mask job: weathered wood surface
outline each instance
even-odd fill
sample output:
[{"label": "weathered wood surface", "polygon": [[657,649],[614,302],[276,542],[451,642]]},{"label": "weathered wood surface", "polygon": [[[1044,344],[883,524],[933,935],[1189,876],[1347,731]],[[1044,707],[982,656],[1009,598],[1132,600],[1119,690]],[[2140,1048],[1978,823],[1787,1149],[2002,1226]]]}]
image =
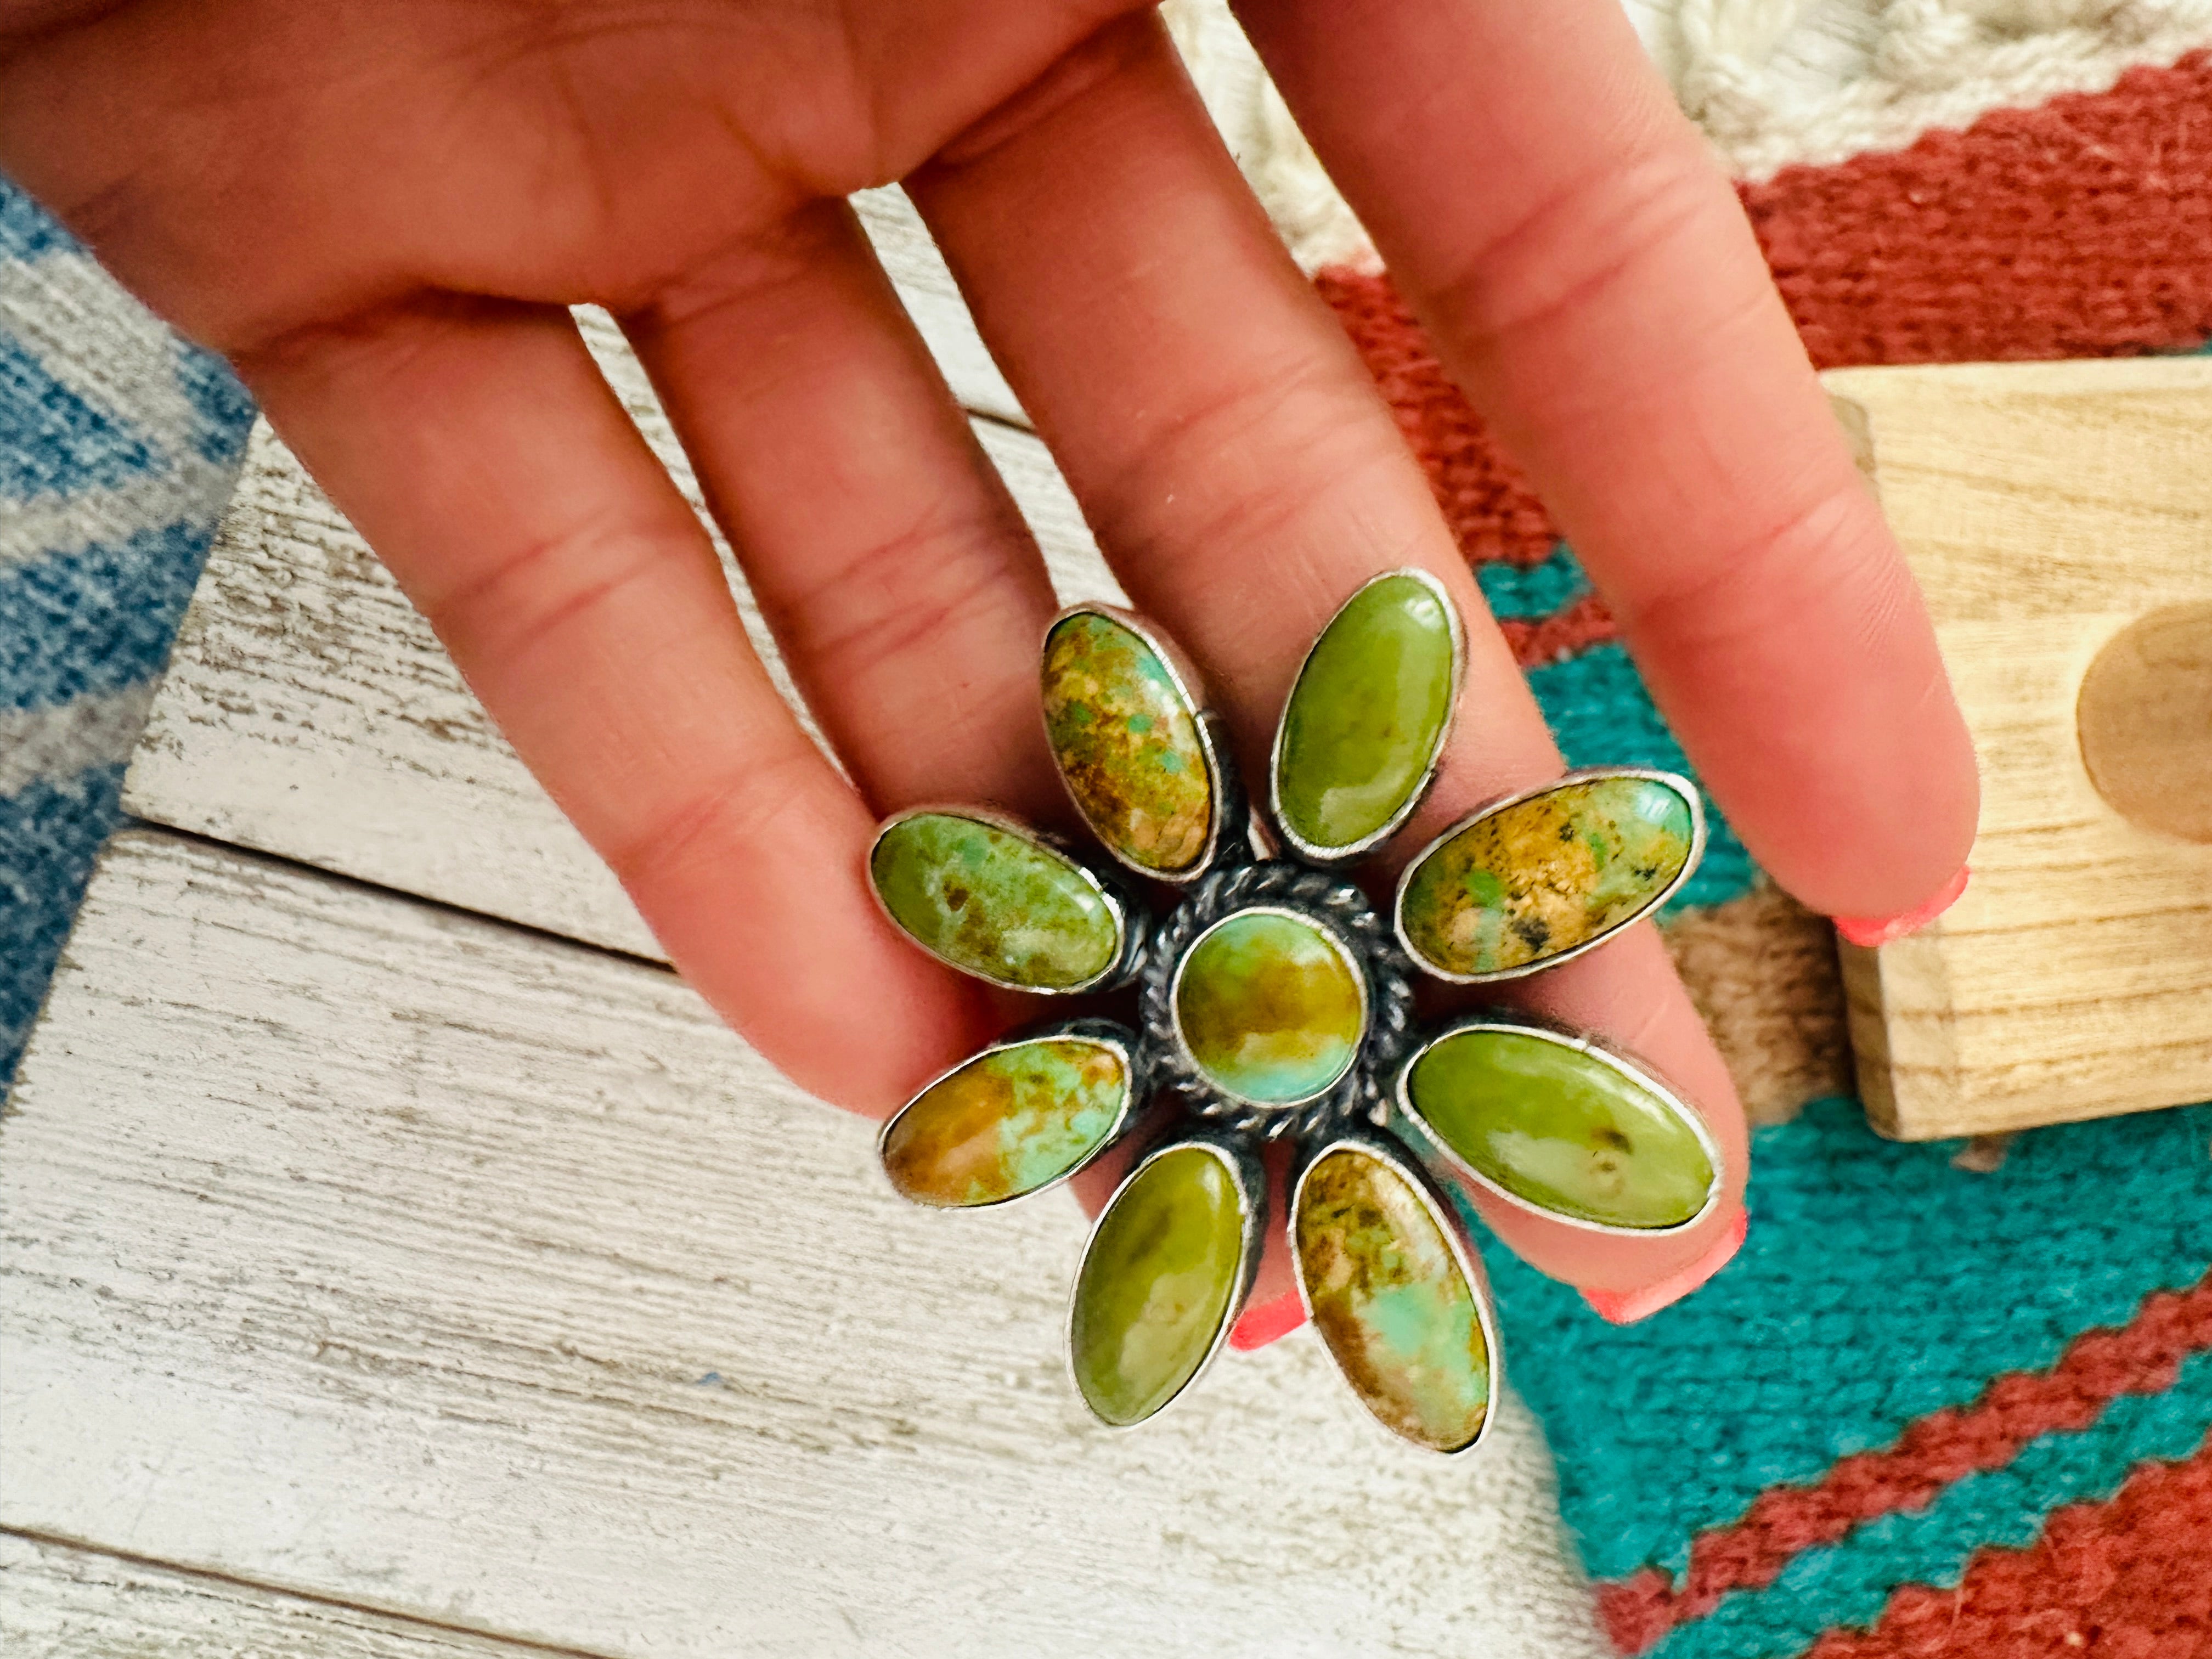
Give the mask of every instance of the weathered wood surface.
[{"label": "weathered wood surface", "polygon": [[[658,957],[658,946],[611,874],[562,816],[490,724],[431,631],[350,526],[267,427],[256,427],[240,484],[191,605],[125,787],[126,810],[148,819],[627,951]],[[975,430],[1020,504],[1065,597],[1121,597],[1052,461],[1032,434],[981,419]],[[605,319],[586,317],[586,331],[615,387],[695,507],[701,498],[687,463],[636,362]],[[776,653],[720,539],[755,645],[773,665]]]},{"label": "weathered wood surface", "polygon": [[552,1650],[307,1599],[44,1540],[0,1534],[0,1650],[13,1659],[543,1659]]},{"label": "weathered wood surface", "polygon": [[167,834],[120,836],[98,872],[0,1133],[0,1525],[395,1613],[612,1655],[1308,1655],[1595,1656],[1588,1601],[1562,1559],[1541,1442],[1516,1402],[1483,1456],[1451,1463],[1401,1448],[1363,1417],[1310,1332],[1225,1364],[1171,1414],[1127,1436],[1091,1426],[1062,1371],[1060,1326],[1083,1226],[1064,1194],[988,1217],[942,1217],[898,1204],[872,1170],[868,1125],[825,1111],[778,1079],[664,969]]},{"label": "weathered wood surface", "polygon": [[[2212,1093],[2212,846],[2147,820],[2203,761],[2176,744],[2175,704],[2212,709],[2212,653],[2160,647],[2175,682],[2158,696],[2133,664],[2133,691],[2106,702],[2098,741],[2137,787],[2106,799],[2085,765],[2080,715],[2084,682],[2105,647],[2145,617],[2212,604],[2212,362],[2197,358],[1838,372],[1827,377],[1831,392],[1929,604],[1944,655],[1980,754],[1984,793],[1970,888],[1935,927],[1873,952],[1844,948],[1853,1042],[1869,1113],[1886,1132],[1915,1139],[1984,1133],[2199,1100]],[[2202,723],[2185,739],[2203,750]]]}]

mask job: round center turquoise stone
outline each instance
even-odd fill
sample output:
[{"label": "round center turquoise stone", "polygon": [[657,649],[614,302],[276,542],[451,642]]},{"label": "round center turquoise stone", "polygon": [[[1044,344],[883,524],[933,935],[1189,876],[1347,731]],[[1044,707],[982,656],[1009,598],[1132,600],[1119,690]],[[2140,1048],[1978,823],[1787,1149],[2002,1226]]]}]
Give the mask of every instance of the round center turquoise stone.
[{"label": "round center turquoise stone", "polygon": [[1363,976],[1345,947],[1316,922],[1277,911],[1251,910],[1231,915],[1201,936],[1186,957],[1176,988],[1174,1012],[1190,1058],[1209,1080],[1231,1096],[1261,1104],[1293,1104],[1324,1092],[1340,1079],[1356,1057],[1367,1021]]}]

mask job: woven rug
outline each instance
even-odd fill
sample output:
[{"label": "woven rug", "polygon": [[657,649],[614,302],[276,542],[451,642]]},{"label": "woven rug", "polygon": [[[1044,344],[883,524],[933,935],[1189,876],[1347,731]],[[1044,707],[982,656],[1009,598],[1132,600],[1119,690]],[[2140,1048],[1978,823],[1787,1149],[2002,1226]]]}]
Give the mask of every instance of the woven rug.
[{"label": "woven rug", "polygon": [[[1674,950],[1759,1119],[1747,1249],[1711,1286],[1638,1326],[1606,1326],[1571,1291],[1490,1251],[1520,1389],[1541,1418],[1559,1467],[1560,1505],[1615,1645],[1626,1655],[1753,1656],[2212,1655],[2212,1107],[2186,1109],[2023,1135],[2001,1159],[1876,1140],[1850,1100],[1826,930],[1767,886],[1722,823],[1705,866],[1667,923]],[[2212,336],[2212,0],[1630,0],[1650,47],[1730,169],[1812,354],[1822,366],[2194,350]],[[234,470],[251,408],[223,369],[146,320],[33,205],[0,184],[0,1079],[11,1070],[98,842],[113,822],[120,769]],[[1192,3],[1170,18],[1238,159],[1386,391],[1571,762],[1686,765],[1569,550],[1448,381],[1222,11]]]}]

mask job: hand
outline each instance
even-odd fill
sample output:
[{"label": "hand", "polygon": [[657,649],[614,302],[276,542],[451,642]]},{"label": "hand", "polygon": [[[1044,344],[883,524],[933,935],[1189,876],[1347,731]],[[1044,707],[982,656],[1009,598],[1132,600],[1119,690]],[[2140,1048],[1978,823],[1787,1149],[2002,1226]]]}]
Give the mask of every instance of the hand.
[{"label": "hand", "polygon": [[[1481,800],[1555,774],[1560,759],[1382,400],[1239,179],[1152,17],[1122,0],[697,0],[293,5],[281,0],[0,0],[0,159],[160,313],[234,361],[280,431],[391,566],[524,758],[616,871],[689,980],[762,1050],[817,1093],[877,1115],[994,1030],[984,1002],[879,920],[860,873],[877,817],[924,799],[991,800],[1040,819],[1067,816],[1038,732],[1035,653],[1054,600],[1034,547],[842,204],[852,190],[903,179],[1132,598],[1206,666],[1253,776],[1292,672],[1320,623],[1369,574],[1404,563],[1436,571],[1474,623],[1466,696],[1440,787],[1398,845],[1411,848]],[[1976,817],[1973,763],[1918,599],[1844,450],[1735,202],[1645,63],[1614,1],[1383,0],[1347,13],[1315,0],[1246,0],[1242,21],[1457,376],[1528,469],[1610,603],[1656,696],[1747,846],[1782,884],[1824,913],[1885,916],[1923,902],[1963,864]],[[1493,1206],[1496,1230],[1539,1267],[1587,1287],[1636,1289],[1707,1256],[1738,1218],[1746,1139],[1729,1080],[1649,926],[1528,985],[1521,1000],[1639,1051],[1705,1109],[1729,1158],[1729,1200],[1686,1237],[1601,1237]],[[607,306],[635,343],[849,785],[807,740],[749,649],[706,538],[595,372],[564,307]],[[1255,1299],[1288,1286],[1278,1261]]]}]

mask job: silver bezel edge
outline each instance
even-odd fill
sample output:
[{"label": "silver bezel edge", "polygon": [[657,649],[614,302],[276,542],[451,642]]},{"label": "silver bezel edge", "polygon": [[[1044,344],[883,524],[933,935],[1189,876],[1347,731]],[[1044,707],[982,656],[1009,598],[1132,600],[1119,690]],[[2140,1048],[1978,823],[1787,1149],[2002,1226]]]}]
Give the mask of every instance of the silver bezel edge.
[{"label": "silver bezel edge", "polygon": [[[954,972],[998,988],[1043,997],[1079,996],[1117,988],[1129,982],[1141,965],[1149,935],[1148,918],[1143,906],[1110,875],[1096,868],[1059,839],[998,810],[966,804],[925,803],[901,810],[884,818],[878,825],[863,860],[863,879],[878,909],[902,938]],[[1109,906],[1118,928],[1117,951],[1107,967],[1091,979],[1071,987],[1039,987],[999,979],[947,957],[910,933],[890,910],[876,884],[872,872],[874,851],[887,835],[908,820],[924,816],[954,817],[988,825],[1050,851],[1076,869]]]},{"label": "silver bezel edge", "polygon": [[1489,1437],[1498,1416],[1504,1383],[1504,1361],[1486,1269],[1462,1220],[1414,1151],[1382,1131],[1349,1125],[1320,1139],[1304,1153],[1290,1186],[1284,1226],[1301,1310],[1319,1336],[1298,1245],[1297,1218],[1304,1186],[1312,1170],[1331,1152],[1342,1146],[1379,1159],[1405,1176],[1439,1229],[1469,1285],[1490,1358],[1489,1396],[1480,1428],[1466,1445],[1446,1451],[1408,1439],[1384,1424],[1345,1377],[1331,1351],[1332,1367],[1367,1419],[1394,1444],[1432,1456],[1464,1457],[1476,1451]]},{"label": "silver bezel edge", "polygon": [[[1268,757],[1266,798],[1269,828],[1304,863],[1328,870],[1358,861],[1395,836],[1420,807],[1434,787],[1456,721],[1464,689],[1467,657],[1465,625],[1460,610],[1443,580],[1424,567],[1403,566],[1376,574],[1346,597],[1308,645],[1277,720]],[[1431,589],[1445,610],[1452,646],[1451,690],[1444,718],[1419,782],[1388,822],[1356,843],[1340,848],[1323,848],[1306,841],[1285,823],[1279,804],[1279,774],[1288,714],[1315,650],[1344,611],[1368,588],[1383,580],[1402,576],[1416,579]]]},{"label": "silver bezel edge", "polygon": [[[1322,920],[1305,911],[1285,905],[1263,902],[1235,908],[1206,926],[1181,951],[1169,981],[1166,1000],[1169,1020],[1180,1056],[1189,1070],[1215,1092],[1240,1104],[1270,1112],[1291,1113],[1332,1092],[1361,1060],[1373,1020],[1375,994],[1365,958]],[[1361,1029],[1349,1060],[1324,1086],[1291,1102],[1258,1100],[1231,1091],[1200,1064],[1190,1050],[1180,1024],[1179,992],[1185,970],[1204,940],[1231,922],[1254,914],[1275,915],[1302,923],[1325,937],[1348,968],[1359,988]]]},{"label": "silver bezel edge", "polygon": [[[1122,1176],[1091,1224],[1069,1297],[1061,1342],[1064,1370],[1072,1389],[1097,1427],[1113,1433],[1126,1433],[1158,1420],[1189,1395],[1215,1362],[1243,1311],[1258,1271],[1264,1244],[1267,1187],[1266,1171],[1257,1158],[1235,1138],[1185,1124],[1146,1150]],[[1126,1424],[1113,1423],[1097,1415],[1075,1373],[1074,1324],[1085,1268],[1101,1229],[1127,1188],[1146,1168],[1170,1152],[1194,1146],[1201,1147],[1224,1163],[1237,1184],[1241,1209],[1241,1254],[1237,1282],[1206,1353],[1173,1395],[1147,1416]]]},{"label": "silver bezel edge", "polygon": [[[1134,632],[1162,662],[1194,723],[1205,761],[1212,796],[1211,820],[1206,840],[1198,860],[1186,870],[1170,872],[1152,869],[1128,858],[1109,842],[1076,794],[1054,751],[1054,770],[1069,800],[1102,850],[1122,867],[1144,878],[1176,888],[1198,880],[1216,866],[1225,846],[1232,842],[1242,800],[1224,724],[1206,699],[1206,685],[1197,668],[1175,642],[1135,611],[1100,601],[1080,601],[1060,609],[1046,626],[1040,659],[1060,623],[1083,615],[1103,617]],[[1047,746],[1052,750],[1048,722],[1046,726]]]},{"label": "silver bezel edge", "polygon": [[[1420,1042],[1401,1064],[1390,1091],[1393,1103],[1456,1174],[1522,1212],[1599,1236],[1647,1240],[1677,1237],[1699,1225],[1711,1216],[1727,1184],[1725,1159],[1702,1114],[1673,1088],[1641,1063],[1588,1034],[1547,1020],[1478,1014],[1455,1019]],[[1454,1036],[1480,1030],[1495,1030],[1533,1036],[1575,1049],[1624,1073],[1650,1091],[1686,1121],[1707,1156],[1714,1173],[1703,1204],[1691,1217],[1665,1228],[1633,1228],[1592,1221],[1537,1205],[1515,1194],[1481,1172],[1449,1145],[1411,1102],[1410,1078],[1416,1065],[1433,1048]]]},{"label": "silver bezel edge", "polygon": [[[934,1214],[957,1215],[1001,1211],[1060,1188],[1116,1144],[1124,1136],[1146,1091],[1146,1080],[1139,1068],[1140,1041],[1137,1034],[1115,1021],[1085,1017],[1006,1035],[934,1075],[880,1125],[874,1140],[875,1168],[891,1194],[915,1208]],[[1093,1148],[1069,1169],[1042,1185],[986,1203],[966,1205],[933,1204],[904,1192],[890,1177],[884,1152],[895,1126],[933,1090],[960,1072],[995,1053],[1048,1041],[1080,1041],[1114,1049],[1121,1055],[1129,1083],[1127,1097],[1110,1128]]]},{"label": "silver bezel edge", "polygon": [[[1658,910],[1686,884],[1701,863],[1708,839],[1708,822],[1698,787],[1686,776],[1656,769],[1626,767],[1594,767],[1571,769],[1546,782],[1495,799],[1463,816],[1422,847],[1406,864],[1395,884],[1390,906],[1390,927],[1400,947],[1419,971],[1435,979],[1455,985],[1477,985],[1505,982],[1541,973],[1595,949]],[[1570,785],[1610,778],[1637,778],[1664,784],[1688,801],[1692,819],[1690,852],[1680,870],[1659,893],[1630,915],[1575,946],[1517,967],[1474,975],[1455,975],[1438,967],[1409,942],[1403,921],[1403,902],[1415,872],[1433,853],[1481,819]]]}]

